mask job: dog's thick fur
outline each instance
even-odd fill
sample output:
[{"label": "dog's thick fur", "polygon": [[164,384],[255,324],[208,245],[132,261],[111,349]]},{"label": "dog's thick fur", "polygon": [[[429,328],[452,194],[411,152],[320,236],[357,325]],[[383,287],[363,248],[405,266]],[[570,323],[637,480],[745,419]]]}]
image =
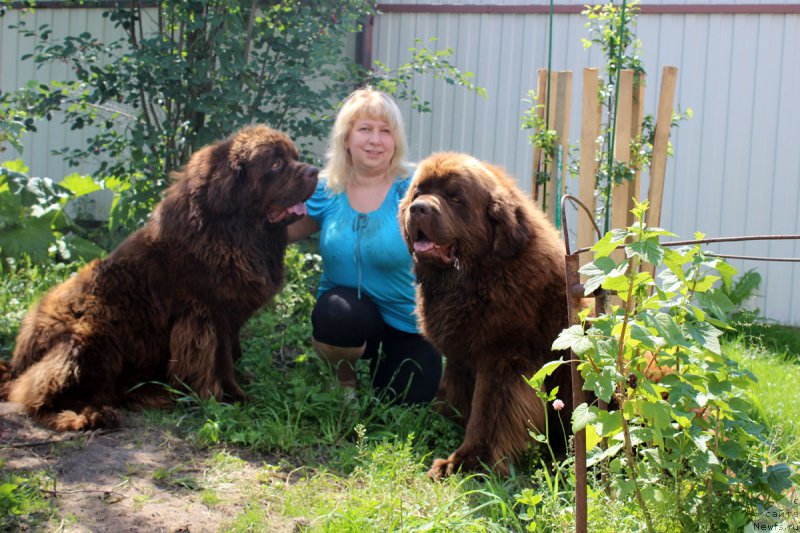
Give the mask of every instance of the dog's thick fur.
[{"label": "dog's thick fur", "polygon": [[180,172],[146,225],[126,240],[105,259],[95,261],[44,296],[23,320],[11,363],[11,381],[5,385],[8,401],[22,403],[27,412],[56,430],[77,430],[119,424],[119,404],[168,405],[169,399],[161,385],[135,385],[154,381],[188,387],[201,396],[239,400],[244,396],[234,377],[234,362],[240,355],[239,330],[246,320],[279,290],[283,276],[283,259],[288,237],[286,226],[305,212],[303,203],[315,189],[318,169],[298,161],[298,151],[287,136],[265,126],[249,126],[225,140],[198,150]]},{"label": "dog's thick fur", "polygon": [[[545,408],[523,377],[531,377],[542,365],[563,355],[551,351],[552,343],[567,323],[565,287],[564,247],[551,224],[502,170],[464,154],[438,153],[421,162],[400,208],[400,223],[410,251],[414,256],[418,284],[417,307],[422,332],[448,359],[437,395],[439,409],[462,420],[466,426],[465,441],[446,459],[435,459],[429,474],[433,479],[452,474],[458,467],[473,470],[485,465],[507,475],[510,462],[517,461],[529,442],[529,429],[544,432]],[[568,428],[571,410],[571,387],[566,364],[545,385],[550,389],[558,385],[558,397],[567,405],[560,415]],[[564,439],[557,415],[548,404],[552,442],[563,449]]]}]

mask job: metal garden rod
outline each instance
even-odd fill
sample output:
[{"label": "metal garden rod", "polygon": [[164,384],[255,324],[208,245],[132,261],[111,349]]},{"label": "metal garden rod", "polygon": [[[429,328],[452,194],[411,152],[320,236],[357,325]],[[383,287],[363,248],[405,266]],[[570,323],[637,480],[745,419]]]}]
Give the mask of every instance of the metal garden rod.
[{"label": "metal garden rod", "polygon": [[[661,242],[660,245],[669,247],[696,244],[704,244],[728,242],[756,241],[769,240],[800,240],[800,235],[796,234],[781,234],[777,235],[763,235],[741,236],[710,238],[691,240]],[[707,255],[712,255],[720,257],[729,257],[739,259],[747,259],[773,261],[785,261],[800,262],[800,258],[773,258],[757,256],[728,256],[711,252]],[[591,247],[586,247],[574,251],[576,255],[590,251]],[[565,195],[563,199],[568,197],[573,200],[579,201],[570,195]],[[617,249],[624,248],[625,244],[617,246]]]},{"label": "metal garden rod", "polygon": [[[568,311],[568,319],[570,326],[581,323],[578,316],[584,291],[583,286],[580,281],[578,255],[570,252],[565,205],[566,199],[571,199],[583,208],[587,213],[594,226],[599,239],[601,235],[590,210],[574,196],[564,195],[561,201],[561,227],[564,233],[564,239],[566,251],[565,261],[566,292]],[[574,437],[576,493],[575,494],[575,519],[576,533],[587,533],[588,506],[587,495],[586,432],[582,429]],[[578,369],[578,360],[574,352],[570,351],[570,361],[572,392],[572,405],[573,409],[585,402],[585,396],[583,392],[583,380]],[[596,297],[595,311],[605,306],[603,294],[601,290]]]}]

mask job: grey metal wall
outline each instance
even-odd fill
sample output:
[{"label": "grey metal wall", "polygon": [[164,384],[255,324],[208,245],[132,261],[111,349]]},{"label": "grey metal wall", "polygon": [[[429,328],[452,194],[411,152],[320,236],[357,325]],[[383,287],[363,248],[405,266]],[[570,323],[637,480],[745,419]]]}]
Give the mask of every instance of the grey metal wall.
[{"label": "grey metal wall", "polygon": [[[36,42],[34,38],[22,36],[19,31],[13,28],[23,18],[28,29],[36,29],[45,24],[49,25],[53,31],[53,39],[88,31],[103,39],[110,39],[119,33],[108,19],[101,17],[103,9],[38,9],[33,12],[25,13],[18,10],[9,10],[0,21],[0,91],[7,92],[24,86],[31,80],[44,81],[69,79],[70,73],[65,63],[37,69],[31,60],[20,61],[21,56],[33,52]],[[77,170],[68,167],[62,159],[49,156],[50,149],[66,146],[79,146],[85,139],[85,131],[72,131],[61,125],[59,116],[55,120],[38,125],[39,131],[36,136],[26,136],[22,157],[36,174],[58,179]],[[10,152],[0,153],[0,161],[20,157],[18,153]],[[85,174],[87,169],[80,169]]]},{"label": "grey metal wall", "polygon": [[[644,64],[648,75],[644,113],[655,114],[662,67],[669,64],[680,68],[675,108],[694,110],[694,118],[681,124],[672,136],[674,155],[668,163],[662,225],[687,239],[697,230],[711,236],[800,233],[800,74],[800,14],[787,3],[789,13],[763,14],[653,14],[641,13],[636,34],[642,39]],[[415,39],[439,38],[429,49],[454,48],[453,63],[475,74],[475,83],[487,89],[487,99],[429,79],[420,79],[415,88],[432,103],[433,112],[422,116],[404,108],[413,156],[419,158],[438,150],[462,150],[507,167],[529,191],[533,151],[520,127],[527,90],[535,88],[536,70],[547,65],[548,15],[531,13],[398,13],[397,4],[431,5],[427,2],[396,2],[374,21],[373,57],[393,67],[408,60]],[[581,71],[586,66],[602,66],[599,51],[583,49],[580,39],[588,37],[581,14],[555,14],[553,24],[553,70],[573,70],[573,98],[570,140],[577,145],[580,125]],[[756,267],[764,278],[757,304],[767,317],[800,325],[800,264],[732,260],[740,271]],[[715,251],[731,254],[800,257],[800,243],[794,241],[721,244]],[[474,6],[495,7],[546,5],[546,1],[532,2],[470,2]],[[757,2],[741,2],[744,12],[758,10]],[[577,183],[570,182],[567,189],[577,192]],[[571,1],[557,4],[581,5],[585,2]]]}]

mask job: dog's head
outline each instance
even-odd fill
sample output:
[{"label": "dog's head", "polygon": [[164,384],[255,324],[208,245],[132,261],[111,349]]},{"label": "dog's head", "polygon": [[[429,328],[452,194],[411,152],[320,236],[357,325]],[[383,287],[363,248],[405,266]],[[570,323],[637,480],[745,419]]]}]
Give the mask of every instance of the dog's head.
[{"label": "dog's head", "polygon": [[407,193],[400,206],[400,222],[406,243],[417,262],[448,268],[465,261],[478,262],[484,257],[491,256],[508,259],[517,255],[527,244],[533,231],[527,221],[525,199],[513,181],[501,169],[479,161],[470,155],[455,153],[436,153],[420,163]]},{"label": "dog's head", "polygon": [[181,174],[192,182],[192,188],[202,192],[202,202],[207,210],[213,213],[227,214],[242,213],[255,218],[264,218],[272,225],[287,225],[306,213],[304,203],[314,191],[317,183],[318,168],[299,161],[298,151],[287,135],[263,125],[256,125],[243,128],[224,141],[205,147],[194,154]]}]

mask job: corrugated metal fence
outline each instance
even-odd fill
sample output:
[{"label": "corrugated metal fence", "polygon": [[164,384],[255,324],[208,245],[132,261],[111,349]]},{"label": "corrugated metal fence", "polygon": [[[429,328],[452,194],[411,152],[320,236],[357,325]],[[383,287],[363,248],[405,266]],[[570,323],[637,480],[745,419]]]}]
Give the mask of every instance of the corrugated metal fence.
[{"label": "corrugated metal fence", "polygon": [[[672,136],[674,155],[668,163],[662,221],[663,226],[688,239],[697,230],[712,236],[800,233],[800,57],[800,5],[745,2],[668,4],[646,1],[638,20],[637,33],[642,42],[644,66],[648,74],[644,113],[654,115],[662,66],[671,65],[679,67],[676,109],[692,108],[695,117],[681,124]],[[548,2],[447,3],[400,2],[380,5],[384,13],[376,17],[373,32],[373,57],[391,66],[407,61],[415,39],[439,38],[428,48],[454,48],[453,63],[475,74],[475,83],[487,89],[488,99],[424,78],[415,87],[432,104],[433,112],[423,116],[406,110],[412,155],[420,158],[435,150],[462,150],[507,167],[529,191],[533,150],[520,127],[527,91],[536,87],[536,70],[547,66],[548,40]],[[558,2],[553,23],[553,70],[573,70],[573,95],[581,95],[581,71],[586,66],[602,67],[599,50],[584,50],[580,39],[589,37],[579,2]],[[760,298],[753,302],[766,316],[800,325],[800,265],[787,263],[732,262],[741,271],[756,267],[763,276]],[[733,243],[715,248],[721,253],[800,258],[800,244],[796,241]],[[576,144],[580,134],[580,98],[572,98],[571,144]],[[577,192],[577,182],[568,183],[568,191]]]}]

